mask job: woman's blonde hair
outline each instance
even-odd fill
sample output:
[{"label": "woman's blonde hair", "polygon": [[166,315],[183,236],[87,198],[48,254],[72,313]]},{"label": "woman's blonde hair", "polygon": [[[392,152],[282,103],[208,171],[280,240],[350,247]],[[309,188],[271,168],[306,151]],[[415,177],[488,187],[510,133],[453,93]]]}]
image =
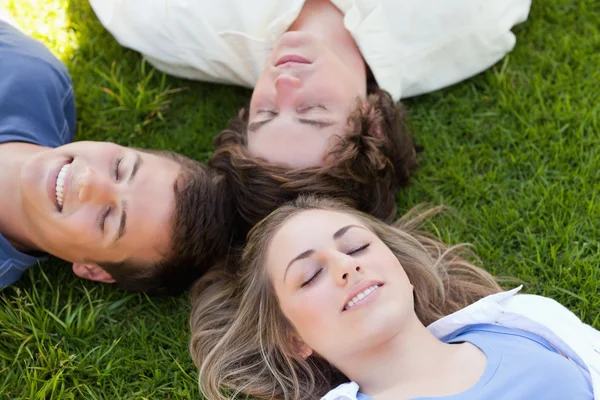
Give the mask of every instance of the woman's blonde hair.
[{"label": "woman's blonde hair", "polygon": [[234,398],[241,394],[258,399],[312,399],[320,397],[336,385],[347,380],[341,373],[316,354],[304,360],[299,354],[292,340],[294,329],[281,311],[271,282],[264,266],[267,249],[274,235],[289,218],[305,210],[318,209],[347,213],[355,217],[382,240],[397,257],[414,288],[414,302],[416,314],[423,324],[427,325],[486,296],[501,291],[500,287],[489,273],[467,261],[473,255],[463,246],[449,246],[419,230],[424,220],[438,210],[418,207],[390,226],[373,217],[353,209],[337,201],[310,196],[302,197],[277,209],[253,228],[249,233],[246,247],[241,257],[241,267],[237,273],[229,273],[221,266],[205,276],[197,283],[192,294],[193,307],[190,319],[192,335],[190,349],[192,357],[199,369],[199,381],[201,392],[210,400]]}]

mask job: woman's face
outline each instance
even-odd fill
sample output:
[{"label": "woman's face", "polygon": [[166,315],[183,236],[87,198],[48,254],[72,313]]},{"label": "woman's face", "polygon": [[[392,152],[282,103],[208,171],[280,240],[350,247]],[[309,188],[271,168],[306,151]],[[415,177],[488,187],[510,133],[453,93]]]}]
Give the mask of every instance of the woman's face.
[{"label": "woman's face", "polygon": [[356,68],[348,65],[331,49],[315,36],[305,32],[286,32],[275,47],[254,89],[250,105],[248,132],[248,149],[251,154],[276,164],[299,168],[322,165],[332,145],[347,129],[347,121],[350,114],[357,105],[359,99],[366,97],[366,84],[365,77],[356,72]]},{"label": "woman's face", "polygon": [[386,342],[398,334],[407,318],[414,315],[412,286],[398,260],[387,246],[359,220],[345,213],[321,210],[311,210],[302,212],[286,221],[274,236],[267,250],[266,267],[273,284],[282,312],[292,324],[304,345],[301,355],[315,351],[333,364]]}]

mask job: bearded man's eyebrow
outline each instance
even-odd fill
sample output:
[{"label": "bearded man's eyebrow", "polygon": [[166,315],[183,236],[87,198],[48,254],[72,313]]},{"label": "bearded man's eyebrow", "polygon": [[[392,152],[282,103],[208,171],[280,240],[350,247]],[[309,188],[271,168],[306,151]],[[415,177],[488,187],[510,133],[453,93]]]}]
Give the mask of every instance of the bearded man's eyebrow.
[{"label": "bearded man's eyebrow", "polygon": [[[313,126],[322,129],[332,126],[336,123],[332,120],[317,120],[302,118],[296,118],[296,122],[297,121],[303,124]],[[248,124],[248,131],[251,132],[256,132],[256,131],[270,122],[275,118],[265,120]]]},{"label": "bearded man's eyebrow", "polygon": [[316,120],[301,118],[297,118],[298,121],[303,124],[314,126],[321,129],[326,128],[335,124],[336,123],[332,120]]},{"label": "bearded man's eyebrow", "polygon": [[261,128],[263,126],[267,124],[273,120],[273,118],[269,119],[257,122],[250,123],[247,128],[249,132],[254,132]]}]

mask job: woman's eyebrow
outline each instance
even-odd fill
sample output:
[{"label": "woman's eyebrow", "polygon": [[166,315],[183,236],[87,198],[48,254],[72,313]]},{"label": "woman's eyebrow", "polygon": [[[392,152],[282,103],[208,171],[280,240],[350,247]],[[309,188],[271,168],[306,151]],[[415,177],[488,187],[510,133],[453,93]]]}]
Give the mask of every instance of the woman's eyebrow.
[{"label": "woman's eyebrow", "polygon": [[346,226],[345,226],[340,229],[333,234],[333,239],[336,240],[340,239],[350,228],[358,228],[365,229],[362,227],[357,225],[351,224]]}]

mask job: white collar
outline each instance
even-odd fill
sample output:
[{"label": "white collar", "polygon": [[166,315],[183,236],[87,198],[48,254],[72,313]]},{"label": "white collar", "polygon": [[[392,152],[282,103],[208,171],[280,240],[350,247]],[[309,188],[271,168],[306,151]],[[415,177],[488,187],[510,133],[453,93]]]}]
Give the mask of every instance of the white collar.
[{"label": "white collar", "polygon": [[499,304],[505,300],[512,297],[520,291],[523,287],[522,285],[511,290],[501,292],[487,296],[468,306],[438,320],[429,325],[427,328],[436,338],[442,339],[464,326],[475,324],[482,321],[493,319],[504,311]]}]

